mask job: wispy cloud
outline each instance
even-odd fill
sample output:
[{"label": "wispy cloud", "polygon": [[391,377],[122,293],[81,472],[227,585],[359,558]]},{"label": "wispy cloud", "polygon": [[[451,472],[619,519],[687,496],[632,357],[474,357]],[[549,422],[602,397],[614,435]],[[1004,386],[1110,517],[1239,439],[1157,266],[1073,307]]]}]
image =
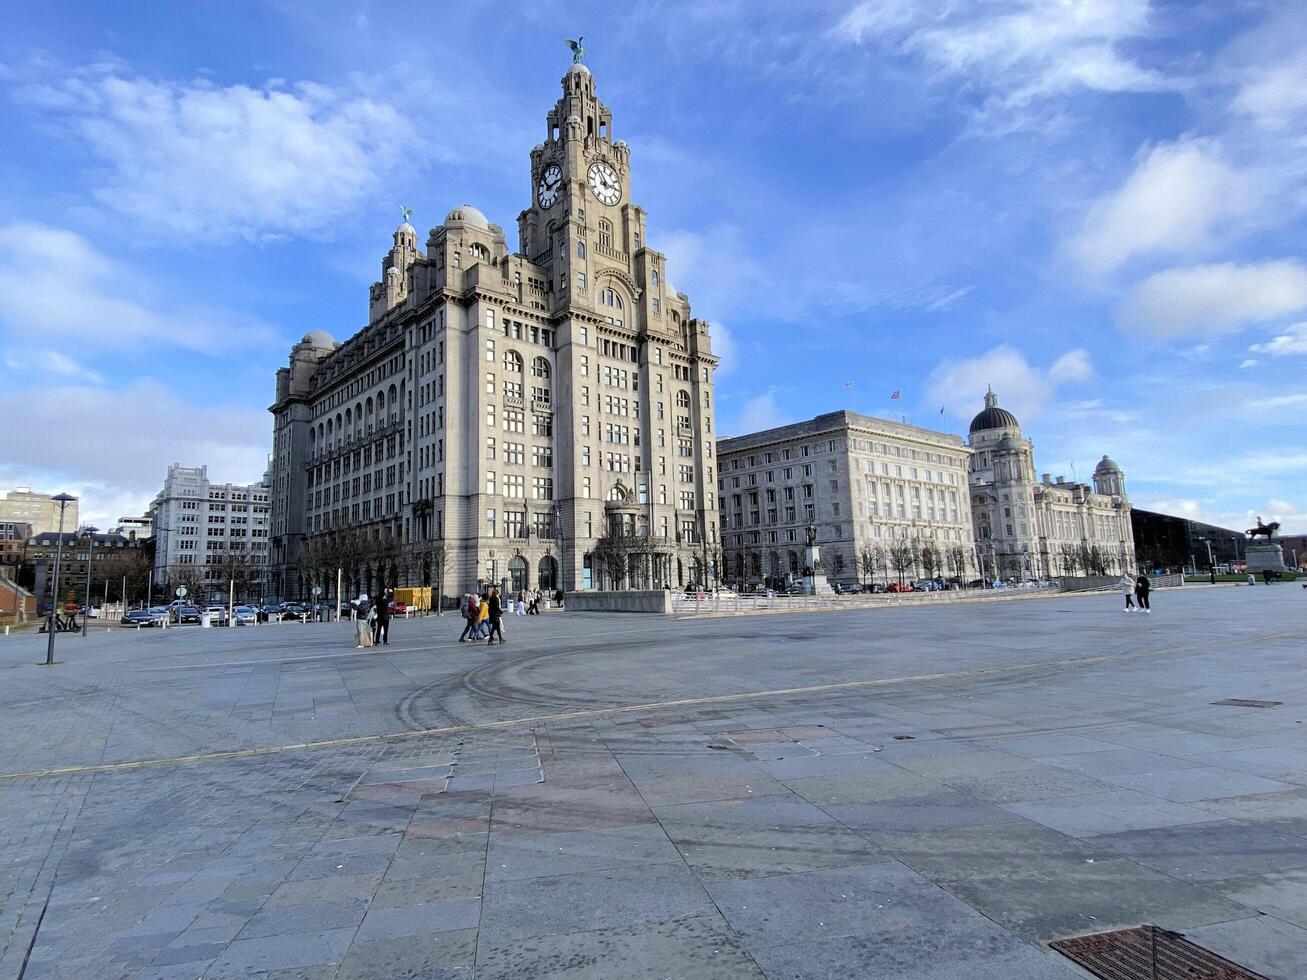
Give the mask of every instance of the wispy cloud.
[{"label": "wispy cloud", "polygon": [[397,107],[348,83],[333,85],[312,83],[218,86],[202,78],[190,81],[150,79],[115,67],[90,68],[17,87],[13,97],[36,108],[79,140],[100,166],[93,193],[98,200],[149,229],[204,241],[243,239],[253,241],[308,234],[331,226],[381,184],[421,142],[411,123]]},{"label": "wispy cloud", "polygon": [[1296,323],[1284,328],[1267,342],[1253,345],[1249,348],[1253,353],[1266,354],[1276,358],[1297,355],[1307,355],[1307,321]]},{"label": "wispy cloud", "polygon": [[[254,317],[229,311],[199,308],[189,303],[153,296],[154,290],[130,269],[96,249],[89,241],[72,231],[38,224],[16,224],[0,227],[0,324],[24,347],[39,335],[78,341],[78,350],[97,352],[139,343],[186,348],[218,356],[238,351],[242,345],[269,339],[275,333],[269,325]],[[45,359],[44,368],[59,374],[62,355]]]},{"label": "wispy cloud", "polygon": [[1307,268],[1296,260],[1287,259],[1250,264],[1223,263],[1168,269],[1151,275],[1133,288],[1117,310],[1117,321],[1123,329],[1157,337],[1228,333],[1307,309]]},{"label": "wispy cloud", "polygon": [[1031,364],[1024,353],[1012,345],[1002,344],[974,358],[946,358],[938,363],[927,378],[926,387],[930,404],[944,406],[949,413],[959,419],[971,418],[982,406],[982,397],[988,387],[992,387],[1000,399],[1000,404],[1012,410],[1023,422],[1038,415],[1059,386],[1087,381],[1094,376],[1093,365],[1088,353],[1081,348],[1066,352],[1042,369]]},{"label": "wispy cloud", "polygon": [[1013,112],[1039,101],[1079,91],[1110,92],[1160,91],[1180,87],[1183,82],[1142,65],[1126,51],[1129,43],[1152,34],[1152,12],[1148,0],[1079,0],[1073,3],[1044,0],[998,0],[936,4],[905,0],[869,0],[859,3],[838,22],[831,35],[855,44],[872,44],[924,62],[938,81],[980,92],[980,111],[987,116]]}]

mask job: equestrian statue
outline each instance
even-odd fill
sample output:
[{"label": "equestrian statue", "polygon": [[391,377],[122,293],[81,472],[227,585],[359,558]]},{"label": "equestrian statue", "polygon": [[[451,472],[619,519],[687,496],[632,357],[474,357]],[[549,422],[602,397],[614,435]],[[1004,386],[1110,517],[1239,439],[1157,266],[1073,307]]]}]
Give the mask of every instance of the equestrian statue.
[{"label": "equestrian statue", "polygon": [[1271,542],[1275,532],[1279,530],[1280,526],[1280,522],[1272,522],[1268,524],[1263,523],[1262,518],[1258,515],[1256,528],[1248,529],[1246,532],[1250,539],[1254,539],[1260,536],[1265,536],[1268,543]]}]

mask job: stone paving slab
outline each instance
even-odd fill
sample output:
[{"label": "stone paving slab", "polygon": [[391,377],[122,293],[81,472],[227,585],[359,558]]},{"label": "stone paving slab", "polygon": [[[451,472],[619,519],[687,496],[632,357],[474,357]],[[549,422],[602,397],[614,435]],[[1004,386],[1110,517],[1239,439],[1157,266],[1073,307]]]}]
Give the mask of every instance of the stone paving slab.
[{"label": "stone paving slab", "polygon": [[[347,626],[106,634],[63,640],[58,670],[39,669],[29,637],[0,643],[0,979],[14,976],[31,948],[25,980],[36,977],[742,977],[1057,978],[1083,975],[1045,947],[1052,938],[1149,922],[1176,929],[1277,980],[1307,976],[1307,678],[1302,669],[1303,604],[1287,589],[1162,592],[1152,618],[1124,620],[1101,596],[848,612],[834,641],[821,616],[696,620],[554,615],[514,624],[514,644],[488,650],[457,644],[453,618],[399,621],[391,648],[355,652]],[[1285,702],[1275,710],[1213,706],[1220,698],[1263,696]]]}]

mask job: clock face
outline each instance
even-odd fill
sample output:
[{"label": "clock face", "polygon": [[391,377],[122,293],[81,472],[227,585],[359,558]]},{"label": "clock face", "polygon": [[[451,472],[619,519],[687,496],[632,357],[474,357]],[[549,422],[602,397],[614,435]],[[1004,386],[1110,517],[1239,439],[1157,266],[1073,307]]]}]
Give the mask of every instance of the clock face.
[{"label": "clock face", "polygon": [[609,164],[602,162],[596,162],[589,167],[588,174],[588,183],[593,193],[600,202],[610,206],[616,204],[620,198],[621,192],[620,180],[617,174]]},{"label": "clock face", "polygon": [[550,164],[541,174],[537,188],[537,195],[540,206],[545,209],[552,207],[558,198],[562,181],[562,170],[558,164]]}]

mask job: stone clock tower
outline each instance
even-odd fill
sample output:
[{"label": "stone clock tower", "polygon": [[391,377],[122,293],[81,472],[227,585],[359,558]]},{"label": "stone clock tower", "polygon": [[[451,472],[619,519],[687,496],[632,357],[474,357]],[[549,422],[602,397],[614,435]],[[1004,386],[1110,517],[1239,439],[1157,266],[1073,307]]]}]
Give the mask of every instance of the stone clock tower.
[{"label": "stone clock tower", "polygon": [[[474,585],[575,590],[712,584],[721,577],[713,393],[714,357],[707,323],[692,316],[688,297],[668,282],[665,256],[647,246],[644,211],[631,202],[631,149],[613,136],[613,114],[596,96],[596,81],[584,64],[574,63],[562,78],[562,95],[546,116],[546,139],[530,152],[529,206],[519,214],[516,251],[501,228],[472,204],[456,205],[423,241],[405,213],[369,295],[367,324],[340,343],[315,329],[296,347],[278,379],[273,468],[273,562],[282,598],[302,598],[307,585],[301,572],[316,554],[363,542],[382,559],[359,569],[349,595],[391,584],[442,587],[447,596]],[[620,564],[604,558],[615,541],[625,554]]]}]

